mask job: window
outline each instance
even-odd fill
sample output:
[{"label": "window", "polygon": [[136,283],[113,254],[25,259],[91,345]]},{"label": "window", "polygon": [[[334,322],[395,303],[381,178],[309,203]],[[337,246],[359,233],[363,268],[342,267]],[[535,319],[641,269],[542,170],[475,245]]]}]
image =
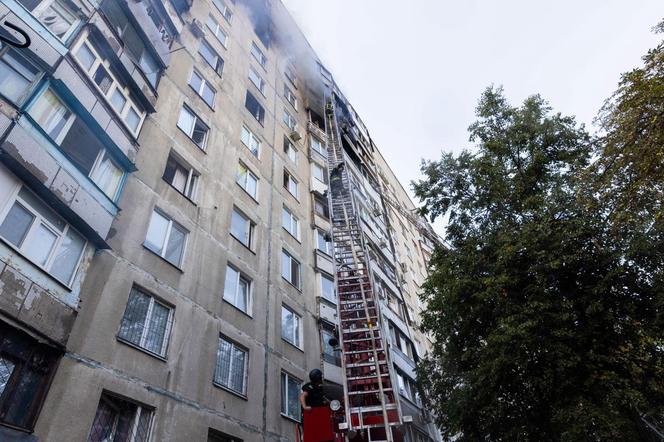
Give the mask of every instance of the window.
[{"label": "window", "polygon": [[287,189],[290,194],[296,198],[298,197],[298,181],[284,168],[283,177],[283,186]]},{"label": "window", "polygon": [[390,290],[385,287],[382,288],[386,294],[389,309],[393,311],[400,319],[405,319],[405,315],[404,304],[402,300]]},{"label": "window", "polygon": [[181,160],[171,153],[168,158],[165,170],[162,178],[179,192],[188,198],[193,201],[195,199],[199,180],[199,174],[192,168],[188,166]]},{"label": "window", "polygon": [[224,30],[220,27],[219,23],[215,20],[211,14],[209,14],[206,24],[212,33],[222,45],[222,46],[226,47],[227,45],[228,36]]},{"label": "window", "polygon": [[286,99],[293,107],[293,108],[297,110],[297,100],[295,96],[288,86],[284,84],[284,95]]},{"label": "window", "polygon": [[155,209],[152,214],[146,237],[144,244],[147,248],[177,267],[181,269],[185,249],[188,232],[181,226],[159,211]]},{"label": "window", "polygon": [[252,152],[254,156],[258,157],[261,143],[258,137],[245,126],[242,127],[241,139],[242,143]]},{"label": "window", "polygon": [[20,103],[36,80],[39,70],[17,51],[6,46],[0,49],[0,93],[16,104]]},{"label": "window", "polygon": [[299,220],[288,208],[284,206],[282,210],[282,224],[283,228],[287,231],[294,237],[299,240],[300,238],[300,229]]},{"label": "window", "polygon": [[69,7],[68,3],[63,0],[18,0],[22,4],[56,36],[61,40],[64,41],[68,38],[77,26],[80,21],[80,19],[76,12]]},{"label": "window", "polygon": [[128,400],[121,399],[104,391],[101,396],[87,442],[147,442],[150,438],[151,425],[153,410],[144,406]]},{"label": "window", "polygon": [[300,421],[300,407],[299,398],[302,381],[285,372],[281,372],[281,414],[297,421]]},{"label": "window", "polygon": [[282,249],[282,277],[295,287],[299,289],[300,287],[300,262],[293,258],[289,253]]},{"label": "window", "polygon": [[341,366],[341,352],[337,350],[329,343],[330,339],[336,339],[336,337],[332,331],[324,329],[322,329],[321,332],[322,347],[323,353],[323,359],[327,362],[337,366]]},{"label": "window", "polygon": [[104,60],[100,55],[96,47],[89,40],[82,40],[77,47],[74,48],[75,57],[78,63],[88,76],[95,84],[97,88],[102,94],[125,125],[135,137],[138,133],[145,116],[145,112],[136,102],[131,96],[128,88],[119,81],[111,71],[111,65],[109,60]]},{"label": "window", "polygon": [[60,353],[53,348],[39,342],[27,334],[0,321],[0,423],[31,431],[37,418],[41,405],[49,386],[49,382],[56,368]]},{"label": "window", "polygon": [[293,67],[291,66],[290,66],[286,68],[285,73],[286,78],[290,81],[293,86],[296,87],[296,78]]},{"label": "window", "polygon": [[243,163],[239,163],[236,181],[252,198],[257,199],[257,195],[258,179]]},{"label": "window", "polygon": [[295,118],[285,109],[284,108],[283,115],[283,121],[291,131],[295,131],[297,128],[297,122]]},{"label": "window", "polygon": [[264,123],[265,110],[254,96],[253,96],[248,90],[246,94],[245,107],[257,121],[263,126]]},{"label": "window", "polygon": [[100,9],[111,23],[114,29],[120,37],[119,41],[124,45],[126,50],[133,60],[140,68],[144,76],[153,88],[156,88],[160,76],[162,71],[162,67],[147,45],[140,36],[141,34],[134,26],[122,8],[121,3],[116,0],[105,0],[100,4]]},{"label": "window", "polygon": [[392,343],[394,345],[406,356],[412,361],[415,361],[416,352],[412,343],[400,329],[390,322],[388,326]]},{"label": "window", "polygon": [[181,110],[178,120],[177,125],[197,146],[203,150],[205,150],[209,132],[209,127],[204,123],[201,120],[191,109],[184,105]]},{"label": "window", "polygon": [[254,226],[250,219],[235,208],[233,208],[231,220],[231,225],[230,232],[233,237],[250,249],[251,244]]},{"label": "window", "polygon": [[327,174],[325,168],[314,162],[312,164],[312,173],[313,177],[322,183],[326,183],[327,181]]},{"label": "window", "polygon": [[284,137],[284,151],[289,159],[295,164],[297,164],[297,150],[291,141],[286,137]]},{"label": "window", "polygon": [[118,338],[133,344],[159,356],[165,357],[172,323],[173,309],[142,290],[135,287],[131,291],[121,323]]},{"label": "window", "polygon": [[31,192],[25,186],[20,186],[5,214],[0,229],[0,237],[13,246],[27,258],[67,286],[71,284],[78,268],[86,243],[85,239]]},{"label": "window", "polygon": [[251,66],[249,68],[249,72],[248,77],[250,80],[254,85],[261,93],[261,94],[265,95],[265,82],[257,71]]},{"label": "window", "polygon": [[265,68],[267,63],[267,59],[263,52],[262,51],[256,44],[252,42],[251,53],[252,56],[258,61],[261,66]]},{"label": "window", "polygon": [[198,72],[194,70],[189,81],[189,84],[192,88],[203,100],[206,104],[212,108],[214,108],[214,103],[216,95],[216,91],[204,77]]},{"label": "window", "polygon": [[322,297],[331,302],[336,304],[337,300],[336,297],[335,284],[333,278],[323,274],[321,274],[321,291]]},{"label": "window", "polygon": [[213,48],[206,40],[201,40],[201,43],[199,47],[199,53],[208,64],[220,75],[222,74],[224,63],[224,61]]},{"label": "window", "polygon": [[207,442],[243,442],[242,439],[237,438],[210,428],[208,431],[208,437]]},{"label": "window", "polygon": [[114,202],[118,199],[121,186],[125,173],[115,160],[109,153],[99,139],[87,126],[81,119],[77,118],[51,89],[47,89],[36,101],[29,110],[30,116],[41,128],[60,148],[68,158],[80,171],[88,176],[97,186],[103,192]]},{"label": "window", "polygon": [[301,325],[302,318],[286,306],[282,305],[282,312],[281,316],[282,328],[282,339],[299,348],[302,348]]},{"label": "window", "polygon": [[311,139],[311,148],[315,151],[324,156],[327,156],[327,150],[325,146],[323,145],[321,141],[316,138],[312,136]]},{"label": "window", "polygon": [[406,375],[400,370],[395,367],[396,371],[397,382],[399,389],[400,394],[408,399],[413,402],[419,405],[421,403],[418,390],[415,381],[410,378]]},{"label": "window", "polygon": [[315,195],[314,198],[314,212],[318,215],[327,219],[329,219],[329,212],[327,200],[321,196]]},{"label": "window", "polygon": [[328,255],[333,256],[333,248],[331,240],[329,233],[316,228],[316,242],[317,240],[316,246],[318,250]]},{"label": "window", "polygon": [[221,13],[228,22],[230,23],[232,18],[232,12],[222,0],[213,0],[213,3],[216,7]]},{"label": "window", "polygon": [[239,394],[245,395],[246,376],[248,357],[248,351],[222,336],[220,336],[219,340],[216,363],[214,374],[213,382],[217,385],[221,386]]},{"label": "window", "polygon": [[232,266],[227,265],[224,290],[223,299],[247,314],[250,306],[251,286],[251,281]]}]

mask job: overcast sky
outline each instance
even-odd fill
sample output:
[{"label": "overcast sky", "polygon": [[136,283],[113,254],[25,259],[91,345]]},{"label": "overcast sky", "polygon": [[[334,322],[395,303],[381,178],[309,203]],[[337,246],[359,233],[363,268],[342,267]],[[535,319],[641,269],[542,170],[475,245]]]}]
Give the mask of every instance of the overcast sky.
[{"label": "overcast sky", "polygon": [[620,74],[640,64],[642,55],[663,38],[650,30],[664,15],[664,2],[660,0],[562,0],[554,1],[514,0],[411,0],[407,2],[392,0],[282,0],[367,126],[374,140],[405,187],[410,190],[410,181],[419,177],[420,158],[438,159],[441,150],[457,152],[469,146],[467,128],[474,120],[474,109],[481,92],[490,84],[501,85],[514,105],[529,95],[539,93],[559,112],[574,115],[589,126],[603,102],[615,90]]}]

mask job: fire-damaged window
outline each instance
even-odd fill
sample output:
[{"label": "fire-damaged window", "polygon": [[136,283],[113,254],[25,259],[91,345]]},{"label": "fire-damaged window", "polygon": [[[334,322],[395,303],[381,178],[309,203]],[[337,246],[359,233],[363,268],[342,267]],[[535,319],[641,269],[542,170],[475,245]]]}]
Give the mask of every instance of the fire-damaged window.
[{"label": "fire-damaged window", "polygon": [[104,391],[101,396],[87,442],[149,442],[153,413],[153,409],[129,400],[122,399]]},{"label": "fire-damaged window", "polygon": [[113,201],[117,201],[120,189],[125,173],[116,160],[82,120],[75,115],[51,89],[47,89],[36,101],[29,110],[29,114],[34,120],[78,169],[85,174]]},{"label": "fire-damaged window", "polygon": [[246,94],[245,105],[246,109],[250,112],[253,117],[262,125],[264,124],[265,111],[263,107],[259,102],[248,90]]},{"label": "fire-damaged window", "polygon": [[42,344],[27,334],[15,329],[0,321],[0,423],[26,430],[31,431],[37,418],[59,358],[60,352],[49,346]]},{"label": "fire-damaged window", "polygon": [[120,37],[122,43],[127,51],[141,70],[145,77],[152,86],[156,88],[162,70],[160,65],[156,58],[141,37],[139,32],[130,20],[122,8],[121,2],[114,0],[104,0],[101,4],[100,9],[112,25],[114,29]]},{"label": "fire-damaged window", "polygon": [[81,22],[82,17],[77,6],[73,1],[65,0],[19,0],[20,3],[27,9],[55,35],[62,41],[66,41],[72,34]]}]

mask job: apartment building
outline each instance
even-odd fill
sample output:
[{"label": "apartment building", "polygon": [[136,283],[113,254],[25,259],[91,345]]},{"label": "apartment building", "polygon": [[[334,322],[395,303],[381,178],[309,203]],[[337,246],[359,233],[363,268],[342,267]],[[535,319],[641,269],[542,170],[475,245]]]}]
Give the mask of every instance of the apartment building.
[{"label": "apartment building", "polygon": [[[416,327],[422,307],[416,295],[436,240],[429,227],[411,214],[414,207],[362,123],[279,0],[0,0],[0,377],[0,441],[226,441],[295,440],[295,424],[300,420],[299,391],[310,369],[321,368],[329,384],[345,384],[341,352],[332,343],[340,335],[329,180],[330,136],[343,140],[344,155],[380,302],[385,343],[389,346],[390,376],[397,387],[402,421],[396,438],[411,441],[440,440],[414,386],[414,365],[431,343]],[[341,124],[335,135],[325,120],[332,116]],[[334,115],[325,110],[328,103],[336,103]]]}]

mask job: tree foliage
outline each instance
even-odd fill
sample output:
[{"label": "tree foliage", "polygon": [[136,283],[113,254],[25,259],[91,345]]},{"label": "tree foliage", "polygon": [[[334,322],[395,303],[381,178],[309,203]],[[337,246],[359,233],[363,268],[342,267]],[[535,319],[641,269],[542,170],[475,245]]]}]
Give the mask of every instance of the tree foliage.
[{"label": "tree foliage", "polygon": [[[629,132],[619,120],[632,118],[625,97],[633,97],[626,75],[613,105],[626,115],[607,109],[607,130],[598,147],[589,134],[570,117],[554,114],[542,97],[529,97],[519,108],[508,104],[501,89],[490,88],[482,95],[477,108],[477,121],[468,129],[477,149],[423,164],[424,179],[414,184],[415,193],[424,203],[423,213],[431,218],[448,215],[447,239],[451,247],[436,250],[421,298],[429,305],[423,317],[423,329],[434,338],[434,349],[418,365],[418,378],[428,404],[446,435],[465,440],[517,441],[638,440],[649,437],[642,416],[660,416],[664,410],[664,342],[662,330],[664,238],[658,218],[649,212],[637,218],[617,213],[633,210],[634,197],[615,198],[612,191],[651,192],[653,182],[660,186],[659,168],[647,168],[641,181],[623,181],[625,170],[634,166],[634,161],[611,161],[610,155],[621,157],[618,131]],[[653,136],[652,150],[663,149],[655,144],[662,133]],[[657,212],[661,200],[649,205]],[[647,130],[661,130],[658,125],[650,125]],[[621,145],[633,149],[631,141]]]}]

